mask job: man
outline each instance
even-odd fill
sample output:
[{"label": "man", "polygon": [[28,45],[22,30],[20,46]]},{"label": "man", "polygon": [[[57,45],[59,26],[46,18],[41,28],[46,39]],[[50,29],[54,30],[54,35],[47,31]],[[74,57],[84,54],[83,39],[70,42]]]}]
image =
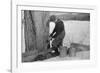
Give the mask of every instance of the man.
[{"label": "man", "polygon": [[54,50],[54,54],[57,55],[59,55],[60,54],[58,50],[58,47],[59,49],[62,45],[65,34],[64,24],[62,20],[58,19],[55,15],[51,15],[53,16],[50,16],[50,21],[55,23],[55,27],[53,31],[50,35],[51,36],[49,37],[54,39],[52,43],[52,49]]}]

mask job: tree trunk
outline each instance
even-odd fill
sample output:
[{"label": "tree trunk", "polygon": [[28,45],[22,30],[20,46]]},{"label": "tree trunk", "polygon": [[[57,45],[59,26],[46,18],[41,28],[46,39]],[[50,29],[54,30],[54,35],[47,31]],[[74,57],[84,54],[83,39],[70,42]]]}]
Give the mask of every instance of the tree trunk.
[{"label": "tree trunk", "polygon": [[36,42],[37,48],[39,52],[44,51],[46,48],[47,50],[47,42],[46,42],[48,38],[49,32],[49,27],[47,25],[48,15],[49,17],[48,12],[38,11],[32,11],[32,16],[34,20],[36,29]]},{"label": "tree trunk", "polygon": [[24,14],[25,24],[24,29],[25,33],[24,31],[25,35],[25,44],[26,48],[25,46],[25,51],[29,51],[37,49],[36,48],[36,36],[35,25],[33,19],[31,15],[31,11],[26,11],[25,9]]},{"label": "tree trunk", "polygon": [[31,11],[25,10],[24,13],[25,24],[24,28],[25,34],[25,41],[26,51],[29,51],[34,50],[32,51],[37,50],[39,51],[37,52],[41,52],[46,49],[47,49],[47,43],[49,32],[49,26],[48,25],[50,24],[47,24],[49,13],[48,12],[38,11]]}]

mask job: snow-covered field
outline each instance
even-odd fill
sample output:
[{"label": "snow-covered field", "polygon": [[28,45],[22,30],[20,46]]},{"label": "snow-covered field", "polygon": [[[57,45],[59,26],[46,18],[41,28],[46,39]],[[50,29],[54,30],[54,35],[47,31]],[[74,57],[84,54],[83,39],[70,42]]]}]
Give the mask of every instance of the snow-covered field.
[{"label": "snow-covered field", "polygon": [[82,44],[89,45],[90,37],[90,22],[88,21],[64,21],[65,29],[66,34],[64,40],[63,45],[65,46],[69,46],[70,43],[75,42],[73,43],[78,43]]}]

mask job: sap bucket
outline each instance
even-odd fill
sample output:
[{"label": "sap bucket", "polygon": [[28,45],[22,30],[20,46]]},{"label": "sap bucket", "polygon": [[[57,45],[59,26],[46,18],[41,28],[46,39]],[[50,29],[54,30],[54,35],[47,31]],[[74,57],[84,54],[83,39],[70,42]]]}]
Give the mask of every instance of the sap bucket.
[{"label": "sap bucket", "polygon": [[62,58],[67,56],[67,47],[60,47],[59,49],[60,55],[58,56],[62,57]]}]

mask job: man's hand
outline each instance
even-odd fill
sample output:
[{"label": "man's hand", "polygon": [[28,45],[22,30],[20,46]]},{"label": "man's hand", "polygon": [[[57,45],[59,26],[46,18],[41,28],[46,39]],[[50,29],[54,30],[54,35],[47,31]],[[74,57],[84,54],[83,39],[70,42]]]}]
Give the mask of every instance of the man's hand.
[{"label": "man's hand", "polygon": [[52,37],[49,37],[49,41],[52,40]]}]

